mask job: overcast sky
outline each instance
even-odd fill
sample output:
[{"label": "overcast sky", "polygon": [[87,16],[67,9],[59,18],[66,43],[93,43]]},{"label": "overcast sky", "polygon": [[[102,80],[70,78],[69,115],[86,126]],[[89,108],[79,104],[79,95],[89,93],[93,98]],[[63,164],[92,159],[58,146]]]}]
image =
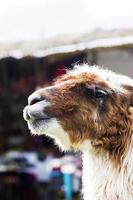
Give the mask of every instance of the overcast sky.
[{"label": "overcast sky", "polygon": [[108,29],[122,27],[133,27],[133,0],[20,0],[0,0],[0,41],[18,41],[23,40],[44,39],[55,35],[67,33],[71,33],[86,32],[98,27],[102,27]]}]

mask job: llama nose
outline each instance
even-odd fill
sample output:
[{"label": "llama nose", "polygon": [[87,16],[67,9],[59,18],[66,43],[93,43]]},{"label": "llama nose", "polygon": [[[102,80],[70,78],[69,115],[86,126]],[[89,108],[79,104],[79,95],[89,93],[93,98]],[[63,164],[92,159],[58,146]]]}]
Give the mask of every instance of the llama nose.
[{"label": "llama nose", "polygon": [[30,106],[35,104],[41,101],[45,100],[43,97],[38,94],[33,93],[33,94],[29,96],[28,101],[28,105],[30,105]]}]

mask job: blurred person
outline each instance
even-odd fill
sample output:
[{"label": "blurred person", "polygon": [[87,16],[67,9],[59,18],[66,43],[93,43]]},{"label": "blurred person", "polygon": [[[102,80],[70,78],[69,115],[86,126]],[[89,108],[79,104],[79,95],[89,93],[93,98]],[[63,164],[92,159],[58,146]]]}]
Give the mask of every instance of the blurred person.
[{"label": "blurred person", "polygon": [[43,151],[39,153],[38,157],[38,161],[36,169],[37,180],[39,184],[39,200],[49,200],[50,198],[50,190],[51,174],[51,169],[50,164],[53,159],[53,154],[47,150],[45,148]]}]

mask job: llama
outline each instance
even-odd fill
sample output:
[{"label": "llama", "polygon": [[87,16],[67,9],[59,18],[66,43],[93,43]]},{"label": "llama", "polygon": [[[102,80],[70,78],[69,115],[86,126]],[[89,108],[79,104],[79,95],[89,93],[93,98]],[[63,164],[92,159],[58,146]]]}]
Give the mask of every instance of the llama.
[{"label": "llama", "polygon": [[133,140],[132,127],[133,119],[132,115],[133,95],[133,80],[126,76],[117,74],[113,72],[102,68],[98,66],[89,66],[86,64],[82,64],[81,66],[77,66],[66,74],[55,81],[52,86],[40,89],[29,96],[28,103],[24,110],[24,118],[27,122],[28,126],[32,133],[40,135],[44,134],[54,139],[55,141],[62,150],[68,150],[81,151],[83,156],[83,176],[82,174],[83,189],[82,189],[84,200],[133,200]]}]

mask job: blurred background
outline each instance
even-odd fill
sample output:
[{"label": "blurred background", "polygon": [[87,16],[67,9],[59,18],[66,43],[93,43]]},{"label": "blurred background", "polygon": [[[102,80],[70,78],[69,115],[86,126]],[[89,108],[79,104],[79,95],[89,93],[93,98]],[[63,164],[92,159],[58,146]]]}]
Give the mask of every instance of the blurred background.
[{"label": "blurred background", "polygon": [[15,0],[0,0],[0,200],[75,200],[82,200],[81,194],[80,196],[82,167],[80,153],[61,153],[49,138],[42,136],[31,136],[28,130],[27,125],[23,119],[22,114],[23,109],[27,102],[27,98],[35,89],[52,84],[54,79],[64,74],[67,68],[71,69],[76,64],[85,63],[89,63],[90,65],[97,64],[110,69],[116,72],[125,74],[133,77],[133,4],[132,0],[115,1],[97,0],[25,0],[21,1]]}]

